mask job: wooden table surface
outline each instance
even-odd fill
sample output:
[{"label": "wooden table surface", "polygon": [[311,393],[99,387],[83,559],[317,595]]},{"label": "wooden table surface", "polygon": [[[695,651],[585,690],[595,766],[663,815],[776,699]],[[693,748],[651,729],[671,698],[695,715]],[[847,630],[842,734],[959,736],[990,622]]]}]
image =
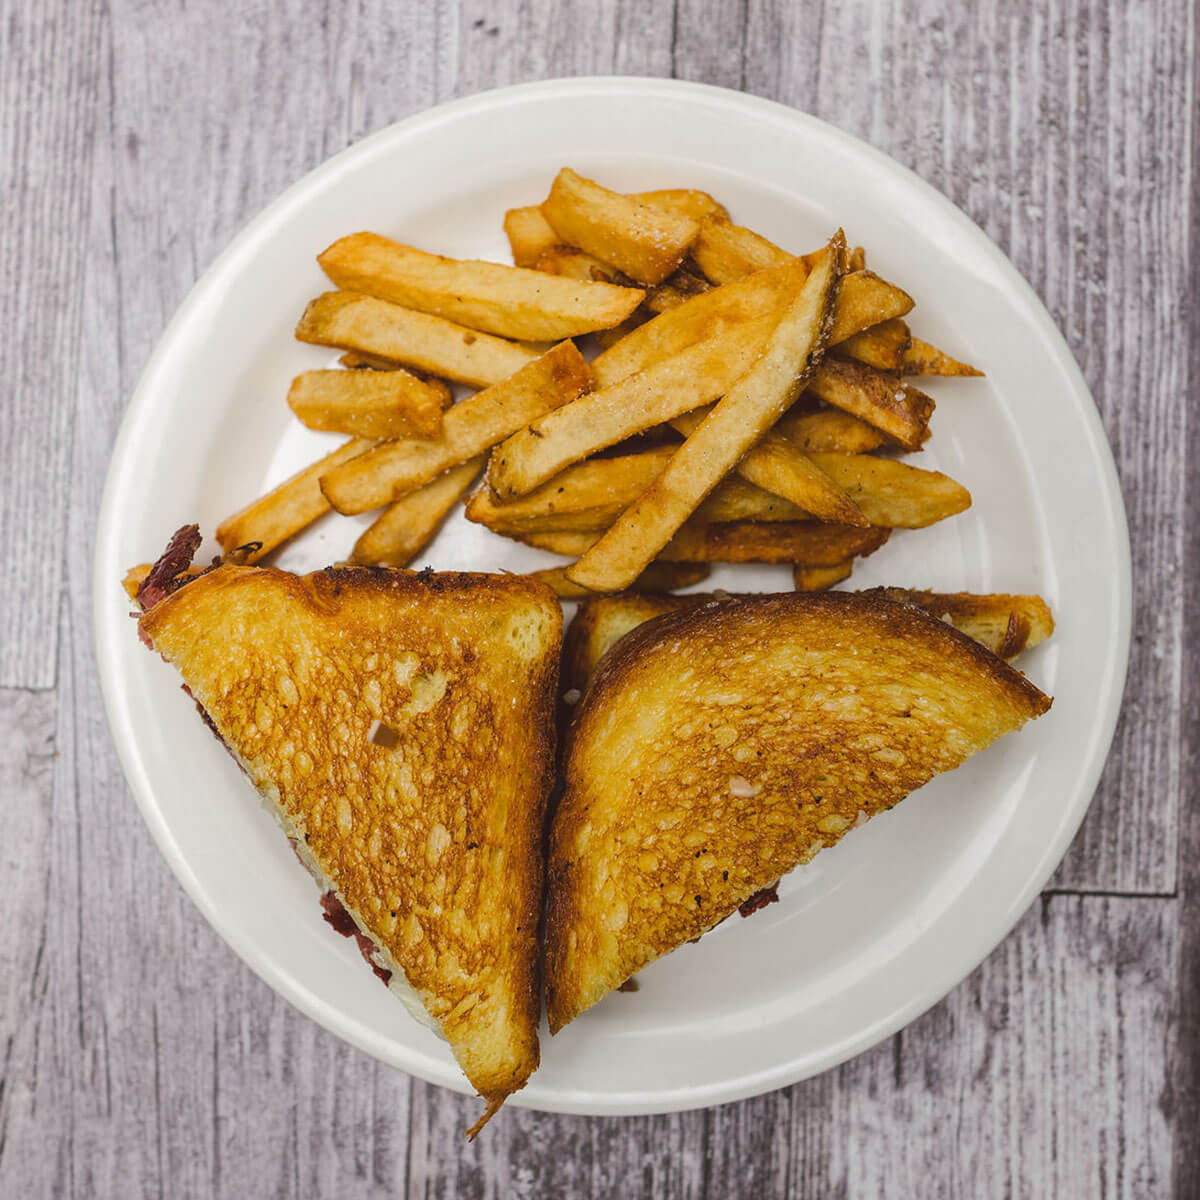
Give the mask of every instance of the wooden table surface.
[{"label": "wooden table surface", "polygon": [[[1184,418],[1200,380],[1195,10],[1188,0],[1010,0],[1007,4],[606,0],[401,0],[330,4],[308,0],[0,0],[0,373],[5,418],[0,423],[0,790],[4,892],[0,933],[0,1196],[197,1196],[1126,1197],[1200,1196],[1200,519],[1200,420]],[[1009,937],[963,985],[902,1033],[825,1076],[739,1104],[657,1118],[591,1119],[506,1110],[472,1147],[460,1139],[478,1104],[407,1077],[347,1047],[290,1008],[246,969],[190,905],[153,845],[131,800],[105,726],[91,646],[90,556],[110,446],[138,375],[176,305],[234,233],[287,185],[360,136],[443,100],[514,81],[603,73],[677,75],[776,98],[862,136],[943,190],[1012,256],[1066,335],[1104,415],[1128,505],[1135,566],[1135,635],[1123,717],[1094,807],[1051,885]]]}]

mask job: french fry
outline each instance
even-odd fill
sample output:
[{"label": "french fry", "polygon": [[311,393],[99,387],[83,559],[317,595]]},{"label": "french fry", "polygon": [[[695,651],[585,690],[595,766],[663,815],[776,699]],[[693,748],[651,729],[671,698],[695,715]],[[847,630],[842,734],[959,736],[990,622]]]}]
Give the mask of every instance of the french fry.
[{"label": "french fry", "polygon": [[[690,520],[669,541],[659,556],[661,562],[757,562],[773,564],[803,563],[814,566],[832,566],[849,558],[869,555],[887,541],[890,531],[873,527],[866,529],[816,521],[784,522],[739,521],[712,525]],[[603,536],[602,531],[580,532],[528,532],[512,536],[529,545],[571,557],[581,556]]]},{"label": "french fry", "polygon": [[[697,295],[640,326],[596,358],[592,365],[598,388],[607,386],[710,336],[723,323],[748,320],[777,312],[782,300],[784,287],[799,260],[791,260],[793,264],[767,268]],[[841,277],[830,346],[871,325],[909,311],[914,306],[910,296],[865,270]]]},{"label": "french fry", "polygon": [[942,472],[924,470],[890,458],[867,455],[826,454],[817,452],[811,455],[812,461],[831,479],[845,490],[872,524],[892,528],[922,528],[963,511],[971,505],[970,491]]},{"label": "french fry", "polygon": [[912,340],[907,324],[901,318],[894,318],[851,335],[838,346],[839,353],[878,369],[899,372],[902,368]]},{"label": "french fry", "polygon": [[[820,470],[809,457],[786,438],[775,433],[772,429],[736,463],[735,471],[742,477],[759,488],[789,501],[804,513],[822,520],[862,526],[870,524],[847,493]],[[674,419],[671,426],[686,437],[694,433],[711,410],[698,410]]]},{"label": "french fry", "polygon": [[305,372],[295,378],[288,393],[288,403],[295,415],[309,428],[375,438],[393,438],[411,436],[433,436],[441,429],[443,409],[451,402],[450,388],[439,381],[426,382],[399,368],[392,371],[361,371],[327,370]]},{"label": "french fry", "polygon": [[294,332],[298,340],[376,356],[391,363],[417,368],[443,378],[483,388],[502,381],[538,356],[535,352],[508,340],[478,332],[433,315],[417,312],[379,299],[348,292],[328,292],[309,303]]},{"label": "french fry", "polygon": [[[629,590],[644,593],[666,593],[701,582],[711,573],[708,565],[697,563],[674,563],[652,562],[634,582]],[[560,599],[575,600],[584,599],[595,594],[568,580],[563,566],[528,572],[529,576],[539,580],[551,588]]]},{"label": "french fry", "polygon": [[319,481],[322,475],[361,456],[376,444],[372,438],[353,438],[222,522],[217,528],[216,538],[226,556],[241,548],[246,548],[239,561],[254,563],[330,510],[330,505],[322,493]]},{"label": "french fry", "polygon": [[845,275],[840,286],[834,326],[830,334],[829,345],[838,345],[856,333],[889,320],[904,316],[914,308],[913,297],[869,270],[861,270]]},{"label": "french fry", "polygon": [[[570,247],[556,245],[540,255],[535,265],[537,271],[583,281],[600,281],[622,284],[628,282],[628,278],[612,267],[584,252]],[[597,329],[596,333],[605,332]]]},{"label": "french fry", "polygon": [[771,333],[761,357],[731,387],[697,429],[686,440],[654,483],[566,573],[573,581],[596,591],[616,591],[626,586],[654,558],[707,495],[793,403],[822,355],[832,321],[837,290],[839,244],[835,239],[811,273],[796,267],[782,316]]},{"label": "french fry", "polygon": [[934,408],[933,398],[909,385],[900,383],[897,378],[851,360],[830,357],[821,363],[808,382],[808,391],[822,400],[874,426],[903,448],[912,451],[920,450],[927,433],[929,420]]},{"label": "french fry", "polygon": [[435,536],[442,522],[451,509],[470,487],[484,465],[484,459],[481,455],[446,471],[390,506],[366,529],[356,542],[350,560],[362,564],[401,568],[407,566]]},{"label": "french fry", "polygon": [[795,257],[752,230],[719,218],[708,218],[700,222],[699,234],[692,249],[692,258],[706,278],[714,284],[725,284],[768,267],[786,265],[795,261]]},{"label": "french fry", "polygon": [[645,296],[638,288],[620,288],[608,283],[545,276],[542,272],[477,260],[459,260],[425,252],[367,231],[340,238],[317,257],[322,269],[339,288],[368,295],[453,321],[469,328],[504,337],[534,341],[553,341],[615,326],[630,315]]},{"label": "french fry", "polygon": [[651,206],[699,221],[707,217],[729,218],[727,210],[708,193],[694,189],[679,188],[656,190],[631,194],[634,199]]},{"label": "french fry", "polygon": [[565,167],[557,175],[541,211],[562,242],[578,248],[611,265],[642,284],[659,284],[677,268],[700,232],[698,223],[693,218],[642,203],[638,199],[605,188]]},{"label": "french fry", "polygon": [[593,360],[593,371],[599,388],[619,382],[657,362],[679,354],[693,345],[717,335],[727,326],[765,318],[763,330],[767,331],[782,302],[789,277],[789,268],[784,267],[761,272],[725,286],[711,289],[648,321]]},{"label": "french fry", "polygon": [[358,513],[389,503],[420,487],[447,469],[470,460],[545,413],[574,399],[591,385],[590,369],[572,342],[567,341],[526,365],[511,377],[460,402],[444,414],[441,436],[432,440],[402,440],[381,443],[358,460],[325,472],[319,483],[326,498],[340,513]]},{"label": "french fry", "polygon": [[865,249],[861,246],[855,246],[849,251],[847,262],[849,271],[862,271],[865,267]]},{"label": "french fry", "polygon": [[926,342],[914,338],[906,349],[901,370],[904,375],[965,376],[982,376],[983,372],[967,364],[958,361]]},{"label": "french fry", "polygon": [[936,617],[945,620],[961,632],[981,643],[1000,657],[1008,659],[1043,642],[1052,634],[1055,624],[1050,608],[1039,595],[945,593],[897,588],[878,588],[866,594],[878,594],[899,602],[915,604]]},{"label": "french fry", "polygon": [[775,319],[771,313],[752,321],[722,327],[712,337],[611,386],[589,393],[565,408],[551,413],[514,434],[493,452],[487,481],[501,499],[508,500],[528,492],[567,467],[602,449],[719,398],[751,367]]},{"label": "french fry", "polygon": [[851,454],[865,454],[878,448],[888,440],[884,434],[873,426],[838,409],[825,409],[814,412],[790,412],[780,419],[773,428],[772,433],[785,437],[803,452],[827,452]]},{"label": "french fry", "polygon": [[851,558],[843,562],[828,566],[816,567],[799,564],[793,565],[793,582],[795,591],[815,592],[827,590],[851,576],[855,560]]},{"label": "french fry", "polygon": [[518,267],[535,268],[540,256],[558,243],[557,235],[543,216],[538,205],[509,209],[505,216],[503,226],[509,241],[514,263]]},{"label": "french fry", "polygon": [[468,502],[465,513],[468,519],[502,532],[518,532],[522,530],[592,530],[605,528],[649,486],[670,460],[675,447],[667,446],[632,454],[592,460],[569,467],[529,493],[505,503],[497,502],[489,486],[479,489]]}]

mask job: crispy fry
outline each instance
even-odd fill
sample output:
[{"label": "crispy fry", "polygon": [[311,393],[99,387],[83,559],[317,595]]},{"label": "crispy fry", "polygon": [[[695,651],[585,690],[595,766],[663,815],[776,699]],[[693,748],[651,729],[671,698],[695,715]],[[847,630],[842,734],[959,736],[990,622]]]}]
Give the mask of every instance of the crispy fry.
[{"label": "crispy fry", "polygon": [[793,566],[793,582],[795,590],[810,592],[827,590],[851,576],[855,560],[851,558],[843,562],[827,566],[816,567],[797,564]]},{"label": "crispy fry", "polygon": [[362,455],[376,444],[372,438],[354,438],[268,492],[222,522],[217,528],[216,538],[227,556],[238,548],[249,547],[239,560],[248,563],[255,562],[329,511],[330,505],[321,491],[319,480],[323,474]]},{"label": "crispy fry", "polygon": [[951,624],[961,632],[980,642],[1000,657],[1008,659],[1039,644],[1052,634],[1055,624],[1050,608],[1039,595],[945,593],[897,588],[881,588],[871,590],[893,600],[915,604]]},{"label": "crispy fry", "polygon": [[878,428],[897,444],[910,451],[919,450],[925,438],[934,405],[933,399],[917,389],[899,382],[897,378],[851,360],[830,357],[821,363],[808,382],[808,391],[828,403]]},{"label": "crispy fry", "polygon": [[446,471],[390,506],[366,529],[356,542],[350,560],[356,563],[400,568],[408,565],[434,537],[447,514],[470,487],[484,465],[484,459],[481,455]]},{"label": "crispy fry", "polygon": [[[816,521],[784,522],[740,521],[708,525],[701,521],[686,522],[664,548],[658,560],[669,562],[756,562],[782,564],[804,563],[815,566],[831,566],[848,558],[869,555],[886,542],[890,531],[877,528],[864,529]],[[581,532],[524,533],[513,536],[529,545],[572,557],[584,554],[604,534]]]},{"label": "crispy fry", "polygon": [[650,206],[691,218],[699,221],[706,217],[716,217],[728,219],[728,213],[725,207],[704,191],[693,189],[678,188],[656,190],[631,194],[634,199]]},{"label": "crispy fry", "polygon": [[329,471],[320,479],[321,489],[335,508],[344,513],[363,512],[401,498],[447,469],[476,456],[541,415],[575,398],[591,384],[590,369],[572,342],[561,343],[520,370],[515,375],[458,403],[444,414],[442,434],[434,440],[405,440],[382,443],[356,462]]},{"label": "crispy fry", "polygon": [[[789,439],[778,434],[772,429],[736,463],[735,471],[742,477],[759,488],[789,501],[804,513],[822,520],[862,526],[870,524],[853,500]],[[700,425],[710,410],[699,410],[675,419],[670,423],[679,432],[689,437]]]},{"label": "crispy fry", "polygon": [[708,280],[715,284],[726,284],[767,267],[786,265],[795,261],[795,257],[752,230],[723,219],[710,217],[701,221],[699,234],[692,250],[692,258]]},{"label": "crispy fry", "polygon": [[535,265],[537,271],[583,281],[598,281],[622,284],[632,283],[622,273],[584,252],[567,246],[555,245],[540,255]]},{"label": "crispy fry", "polygon": [[475,331],[433,315],[418,312],[375,298],[347,292],[327,292],[310,303],[294,331],[298,340],[363,353],[469,385],[483,387],[502,381],[538,356],[535,352],[515,343]]},{"label": "crispy fry", "polygon": [[838,409],[826,409],[814,412],[789,412],[777,422],[772,432],[787,438],[799,449],[806,452],[828,452],[852,454],[868,453],[884,444],[888,440],[878,429]]},{"label": "crispy fry", "polygon": [[518,532],[525,528],[537,530],[601,529],[606,527],[644,491],[670,460],[675,447],[665,446],[633,454],[590,460],[568,468],[527,494],[506,503],[497,502],[489,487],[479,489],[468,502],[465,513],[468,519],[502,532]]},{"label": "crispy fry", "polygon": [[538,205],[509,209],[505,216],[503,226],[509,242],[514,262],[517,267],[534,268],[541,255],[555,246],[558,240],[557,236],[542,214]]},{"label": "crispy fry", "polygon": [[835,322],[830,335],[830,345],[838,345],[856,333],[886,321],[906,315],[914,306],[914,301],[907,293],[867,269],[845,275],[841,284]]},{"label": "crispy fry", "polygon": [[[711,572],[707,565],[699,563],[674,563],[652,562],[634,582],[629,590],[644,593],[667,593],[702,582]],[[563,566],[528,572],[530,577],[535,578],[549,586],[560,599],[577,600],[586,598],[595,594],[569,580]]]},{"label": "crispy fry", "polygon": [[785,267],[761,272],[726,286],[709,290],[643,324],[615,346],[608,349],[592,362],[598,388],[609,386],[716,335],[726,326],[756,319],[768,318],[762,329],[768,330],[770,318],[778,311],[789,276],[789,269]]},{"label": "crispy fry", "polygon": [[843,341],[838,348],[839,353],[881,370],[900,371],[912,339],[907,325],[901,318],[893,318],[856,333]]},{"label": "crispy fry", "polygon": [[837,256],[842,247],[834,240],[811,273],[796,267],[783,312],[760,358],[734,384],[682,446],[646,492],[567,573],[573,581],[596,591],[616,591],[627,585],[654,558],[707,495],[793,403],[822,355],[832,321],[838,280]]},{"label": "crispy fry", "polygon": [[308,371],[296,377],[289,390],[288,403],[298,418],[310,428],[376,438],[435,435],[441,429],[443,409],[452,401],[449,388],[439,381],[425,382],[403,369],[389,371],[354,371],[336,370]]},{"label": "crispy fry", "polygon": [[963,511],[971,505],[971,494],[953,479],[939,472],[920,469],[890,458],[861,455],[813,453],[811,458],[833,481],[845,489],[872,524],[892,528],[921,528]]},{"label": "crispy fry", "polygon": [[[646,322],[596,358],[592,364],[598,387],[605,387],[711,336],[721,324],[762,317],[778,310],[786,283],[796,269],[796,259],[790,265],[770,267],[700,294]],[[913,300],[905,293],[866,271],[842,276],[835,308],[834,330],[830,336],[830,346],[869,326],[911,310]]]},{"label": "crispy fry", "polygon": [[542,272],[477,260],[460,260],[431,254],[366,231],[340,238],[317,257],[320,266],[339,288],[372,296],[498,336],[535,341],[554,341],[617,325],[633,312],[645,296],[641,289],[616,287],[608,283],[545,276]]},{"label": "crispy fry", "polygon": [[902,370],[903,375],[970,376],[982,376],[983,372],[965,363],[957,361],[942,351],[926,342],[913,338],[904,355]]},{"label": "crispy fry", "polygon": [[561,169],[541,210],[561,241],[585,251],[643,284],[658,284],[676,270],[699,233],[699,225],[693,218],[642,203],[633,197],[609,190],[565,167]]},{"label": "crispy fry", "polygon": [[775,317],[770,314],[751,322],[724,327],[710,338],[613,386],[594,391],[558,412],[552,413],[514,434],[493,453],[487,479],[499,497],[506,500],[525,494],[560,471],[595,452],[718,398],[752,365]]}]

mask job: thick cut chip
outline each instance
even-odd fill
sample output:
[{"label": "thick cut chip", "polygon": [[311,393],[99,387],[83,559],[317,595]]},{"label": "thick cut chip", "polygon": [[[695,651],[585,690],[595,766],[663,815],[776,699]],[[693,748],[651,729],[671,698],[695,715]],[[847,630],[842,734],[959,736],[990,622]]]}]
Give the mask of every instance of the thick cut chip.
[{"label": "thick cut chip", "polygon": [[676,189],[663,189],[631,194],[634,199],[665,211],[692,218],[699,221],[707,217],[729,218],[727,210],[707,192],[694,189],[680,188]]},{"label": "thick cut chip", "polygon": [[439,380],[425,381],[402,369],[388,371],[326,370],[304,372],[293,381],[287,399],[294,414],[310,428],[374,438],[388,438],[435,435],[441,428],[443,410],[451,401],[450,389]]},{"label": "thick cut chip", "polygon": [[823,567],[815,567],[799,564],[793,565],[793,578],[794,590],[802,592],[814,592],[825,591],[848,579],[853,571],[854,559],[849,559],[841,563]]},{"label": "thick cut chip", "polygon": [[215,536],[227,556],[240,549],[239,561],[249,563],[257,561],[329,511],[331,506],[321,490],[320,479],[325,473],[362,455],[376,444],[373,439],[355,437],[220,523]]},{"label": "thick cut chip", "polygon": [[838,346],[839,353],[879,369],[898,372],[902,370],[912,339],[907,325],[901,318],[894,318],[853,334]]},{"label": "thick cut chip", "polygon": [[482,388],[501,381],[538,356],[536,352],[514,342],[473,330],[436,316],[405,308],[376,298],[348,292],[327,292],[310,303],[294,331],[298,340],[364,354],[394,364],[413,367],[447,379]]},{"label": "thick cut chip", "polygon": [[811,273],[798,268],[784,310],[761,356],[721,399],[679,449],[648,490],[567,573],[573,581],[596,591],[616,591],[628,585],[656,555],[708,494],[763,436],[796,399],[823,353],[833,315],[838,279],[838,244],[832,241]]},{"label": "thick cut chip", "polygon": [[[701,582],[709,575],[710,569],[705,564],[652,562],[630,588],[632,592],[665,593]],[[576,600],[588,598],[594,594],[571,582],[565,574],[565,568],[557,567],[530,572],[529,576],[547,585],[561,599]]]},{"label": "thick cut chip", "polygon": [[435,439],[419,440],[412,439],[382,443],[364,455],[348,471],[338,467],[322,476],[321,488],[332,505],[343,513],[364,512],[400,498],[444,471],[478,455],[553,408],[566,404],[591,385],[589,367],[572,342],[564,342],[519,370],[515,375],[458,403],[444,414],[442,433]]},{"label": "thick cut chip", "polygon": [[559,172],[541,211],[562,242],[577,247],[644,284],[658,284],[678,268],[699,233],[699,223],[691,217],[646,204],[629,195],[613,192],[565,167]]},{"label": "thick cut chip", "polygon": [[810,458],[828,477],[845,490],[872,524],[892,528],[922,528],[966,510],[971,504],[970,491],[942,472],[925,470],[894,459],[876,456],[815,453]]},{"label": "thick cut chip", "polygon": [[861,420],[836,408],[813,412],[789,412],[777,422],[772,432],[784,436],[804,452],[827,452],[853,454],[867,453],[878,448],[888,440],[881,431]]},{"label": "thick cut chip", "polygon": [[517,267],[535,268],[541,255],[555,246],[558,241],[557,235],[542,214],[539,206],[528,206],[509,210],[504,217],[504,229],[509,241],[514,263]]},{"label": "thick cut chip", "polygon": [[910,451],[919,450],[925,440],[934,406],[932,397],[902,382],[896,377],[851,360],[831,357],[821,363],[807,384],[811,394],[877,428],[897,444]]},{"label": "thick cut chip", "polygon": [[528,492],[567,467],[604,448],[719,398],[753,365],[775,320],[773,313],[763,317],[718,328],[711,337],[608,387],[602,387],[517,432],[495,450],[489,468],[489,483],[501,499],[510,499]]},{"label": "thick cut chip", "polygon": [[552,341],[615,326],[628,317],[641,302],[645,293],[635,288],[621,288],[602,282],[584,282],[558,277],[546,278],[542,272],[477,260],[458,260],[424,252],[372,233],[357,233],[341,238],[318,256],[319,265],[340,289],[368,295],[437,316],[486,333],[533,341]]},{"label": "thick cut chip", "polygon": [[929,343],[914,338],[906,349],[901,370],[904,375],[959,376],[982,376],[983,372],[965,363],[958,361]]},{"label": "thick cut chip", "polygon": [[483,467],[484,459],[480,456],[448,470],[391,505],[366,529],[356,542],[350,560],[358,564],[404,568],[424,549],[437,533],[440,525],[455,504],[469,489]]}]

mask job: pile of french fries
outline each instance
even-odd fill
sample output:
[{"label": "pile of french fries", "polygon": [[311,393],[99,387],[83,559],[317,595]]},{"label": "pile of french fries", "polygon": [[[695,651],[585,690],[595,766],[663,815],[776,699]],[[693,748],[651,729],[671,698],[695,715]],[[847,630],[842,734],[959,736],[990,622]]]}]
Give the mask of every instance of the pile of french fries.
[{"label": "pile of french fries", "polygon": [[339,369],[306,371],[292,383],[287,402],[305,426],[348,435],[345,444],[221,523],[216,535],[227,558],[258,561],[331,509],[346,514],[379,512],[350,552],[354,562],[404,568],[421,552],[457,503],[465,498],[465,516],[497,533],[574,560],[537,574],[565,598],[623,589],[668,590],[700,581],[714,562],[789,563],[799,589],[825,589],[849,577],[856,559],[875,552],[895,530],[921,528],[965,510],[968,490],[942,473],[913,466],[896,455],[920,452],[929,436],[934,400],[906,380],[914,376],[980,374],[909,333],[910,295],[866,268],[864,250],[847,246],[840,230],[816,251],[796,256],[733,220],[708,193],[687,189],[617,193],[564,167],[542,205],[510,210],[503,220],[515,266],[444,258],[366,232],[343,237],[317,259],[335,288],[311,301],[295,329],[299,340],[344,351]]}]

